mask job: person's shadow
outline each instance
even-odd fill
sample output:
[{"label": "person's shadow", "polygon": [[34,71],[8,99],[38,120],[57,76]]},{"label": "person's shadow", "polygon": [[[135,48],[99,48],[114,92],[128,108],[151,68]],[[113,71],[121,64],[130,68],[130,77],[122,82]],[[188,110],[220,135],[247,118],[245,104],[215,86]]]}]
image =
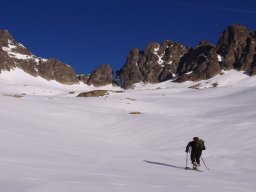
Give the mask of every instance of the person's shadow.
[{"label": "person's shadow", "polygon": [[158,162],[154,162],[145,160],[143,161],[150,164],[154,164],[157,165],[170,167],[178,169],[185,169],[185,167],[177,166],[163,163]]}]

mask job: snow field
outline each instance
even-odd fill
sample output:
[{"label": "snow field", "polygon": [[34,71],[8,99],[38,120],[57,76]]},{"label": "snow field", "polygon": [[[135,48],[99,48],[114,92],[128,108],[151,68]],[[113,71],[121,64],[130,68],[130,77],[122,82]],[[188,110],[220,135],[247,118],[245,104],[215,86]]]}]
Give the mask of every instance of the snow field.
[{"label": "snow field", "polygon": [[[0,191],[7,192],[102,192],[165,192],[169,191],[186,192],[216,192],[251,192],[255,190],[256,167],[255,142],[256,105],[254,101],[256,96],[255,77],[249,78],[242,73],[232,72],[200,83],[199,89],[191,89],[187,88],[197,83],[189,82],[181,84],[166,82],[155,85],[138,86],[133,90],[128,90],[121,93],[111,92],[108,96],[96,98],[80,98],[74,97],[81,91],[96,89],[84,85],[66,86],[24,75],[21,70],[0,75],[0,116],[1,120],[0,131]],[[195,135],[204,139],[207,150],[203,152],[203,157],[210,171],[206,170],[202,162],[200,168],[203,172],[184,170],[186,159],[185,146]],[[218,82],[219,88],[209,88],[213,82]],[[101,89],[118,89],[110,86]],[[140,112],[140,114],[130,114],[130,112]],[[22,93],[23,97],[14,97]]]}]

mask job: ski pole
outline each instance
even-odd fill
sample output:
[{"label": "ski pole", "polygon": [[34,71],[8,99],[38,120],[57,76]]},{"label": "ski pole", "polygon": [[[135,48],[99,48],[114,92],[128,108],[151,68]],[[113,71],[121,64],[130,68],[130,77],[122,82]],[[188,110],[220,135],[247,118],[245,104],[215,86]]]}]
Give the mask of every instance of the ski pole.
[{"label": "ski pole", "polygon": [[188,159],[188,152],[186,155],[186,165],[185,169],[188,169],[187,163]]},{"label": "ski pole", "polygon": [[208,171],[209,170],[210,170],[206,165],[202,157],[200,158],[202,159],[204,165]]}]

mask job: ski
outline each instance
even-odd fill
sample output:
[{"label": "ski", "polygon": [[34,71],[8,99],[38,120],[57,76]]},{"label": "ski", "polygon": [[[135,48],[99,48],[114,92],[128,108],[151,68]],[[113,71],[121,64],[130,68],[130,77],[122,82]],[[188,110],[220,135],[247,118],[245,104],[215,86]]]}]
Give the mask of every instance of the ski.
[{"label": "ski", "polygon": [[191,170],[200,172],[204,172],[202,170],[190,168],[191,167],[185,167],[185,170]]}]

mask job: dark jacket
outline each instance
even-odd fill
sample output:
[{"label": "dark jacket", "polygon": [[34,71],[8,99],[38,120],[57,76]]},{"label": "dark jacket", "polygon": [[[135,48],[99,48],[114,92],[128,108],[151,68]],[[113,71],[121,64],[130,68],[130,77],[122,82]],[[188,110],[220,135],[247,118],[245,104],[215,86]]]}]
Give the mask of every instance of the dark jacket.
[{"label": "dark jacket", "polygon": [[192,141],[188,143],[186,147],[186,152],[190,151],[188,150],[191,149],[191,152],[202,152],[200,151],[205,150],[205,148],[204,144],[200,146],[203,146],[201,147],[199,146],[197,142],[199,141]]}]

